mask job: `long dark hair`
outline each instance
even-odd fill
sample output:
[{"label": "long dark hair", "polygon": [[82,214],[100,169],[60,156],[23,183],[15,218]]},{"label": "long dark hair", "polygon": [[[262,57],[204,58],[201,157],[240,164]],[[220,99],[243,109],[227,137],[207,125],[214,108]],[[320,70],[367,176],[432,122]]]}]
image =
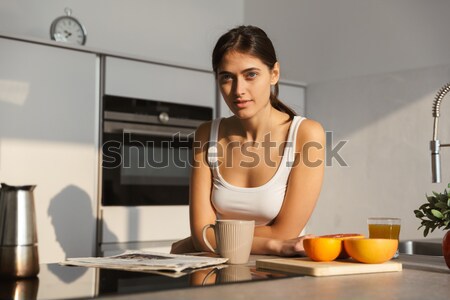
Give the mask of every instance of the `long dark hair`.
[{"label": "long dark hair", "polygon": [[[218,40],[214,48],[212,55],[212,64],[214,73],[217,75],[217,70],[223,58],[228,51],[233,50],[242,53],[251,55],[258,58],[271,70],[273,69],[277,61],[277,59],[274,47],[271,41],[265,32],[261,29],[257,27],[249,25],[250,26],[239,26],[223,34]],[[296,115],[296,112],[278,99],[279,88],[278,81],[275,85],[274,89],[270,94],[270,104],[276,109],[289,115],[291,119]]]}]

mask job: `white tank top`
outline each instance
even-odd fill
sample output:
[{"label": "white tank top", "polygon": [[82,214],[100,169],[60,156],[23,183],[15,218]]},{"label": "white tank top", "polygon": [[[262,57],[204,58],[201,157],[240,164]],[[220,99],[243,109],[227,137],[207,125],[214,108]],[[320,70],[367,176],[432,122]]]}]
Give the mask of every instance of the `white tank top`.
[{"label": "white tank top", "polygon": [[283,203],[286,191],[289,176],[295,157],[295,152],[296,138],[299,125],[306,118],[295,116],[290,126],[287,141],[280,164],[276,172],[270,180],[262,186],[247,188],[234,186],[224,180],[219,171],[217,153],[218,131],[221,119],[216,119],[212,122],[210,136],[210,144],[208,150],[208,162],[213,174],[213,185],[211,197],[211,201],[216,211],[217,219],[232,219],[255,220],[255,225],[266,225],[271,223],[279,213]]}]

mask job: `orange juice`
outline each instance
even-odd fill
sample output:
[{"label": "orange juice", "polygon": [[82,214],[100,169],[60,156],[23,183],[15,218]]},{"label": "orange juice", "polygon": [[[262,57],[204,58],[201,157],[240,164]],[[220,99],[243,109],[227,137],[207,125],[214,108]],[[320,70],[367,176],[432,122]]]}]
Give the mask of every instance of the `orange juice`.
[{"label": "orange juice", "polygon": [[399,240],[400,229],[400,225],[396,224],[368,224],[369,230],[369,237],[372,238],[376,238],[395,239]]}]

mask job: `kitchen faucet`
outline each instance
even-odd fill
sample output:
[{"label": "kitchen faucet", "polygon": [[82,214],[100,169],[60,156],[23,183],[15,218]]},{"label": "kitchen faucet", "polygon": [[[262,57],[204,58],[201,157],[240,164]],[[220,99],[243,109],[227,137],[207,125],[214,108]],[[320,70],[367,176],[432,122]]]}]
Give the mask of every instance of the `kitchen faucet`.
[{"label": "kitchen faucet", "polygon": [[433,115],[434,119],[433,134],[433,138],[430,144],[432,164],[432,183],[441,183],[441,175],[440,156],[439,152],[441,147],[449,147],[450,144],[440,144],[440,142],[437,138],[438,122],[440,114],[440,104],[445,95],[450,91],[450,81],[440,89],[436,95],[433,105]]}]

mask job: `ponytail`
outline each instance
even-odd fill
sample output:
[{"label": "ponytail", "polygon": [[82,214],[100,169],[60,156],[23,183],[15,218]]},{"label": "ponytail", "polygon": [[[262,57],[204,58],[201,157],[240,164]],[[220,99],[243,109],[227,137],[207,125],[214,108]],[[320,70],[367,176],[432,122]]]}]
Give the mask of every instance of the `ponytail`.
[{"label": "ponytail", "polygon": [[291,108],[282,102],[278,97],[279,91],[279,86],[277,82],[274,87],[274,91],[270,93],[270,102],[273,107],[279,111],[283,112],[288,114],[291,120],[298,114]]}]

